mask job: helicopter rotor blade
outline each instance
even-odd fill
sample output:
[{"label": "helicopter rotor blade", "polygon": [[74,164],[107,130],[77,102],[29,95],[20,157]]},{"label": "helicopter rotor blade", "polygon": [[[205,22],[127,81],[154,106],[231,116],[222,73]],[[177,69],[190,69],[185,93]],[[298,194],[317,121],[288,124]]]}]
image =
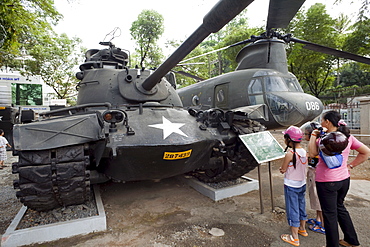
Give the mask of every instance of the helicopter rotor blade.
[{"label": "helicopter rotor blade", "polygon": [[208,55],[216,52],[224,50],[229,48],[231,46],[225,46],[227,47],[220,48],[206,53],[192,57],[184,60],[179,63],[183,63],[193,59]]},{"label": "helicopter rotor blade", "polygon": [[257,39],[253,38],[256,36],[252,36],[251,39],[249,39],[242,41],[238,42],[234,44],[217,49],[200,55],[189,58],[180,62],[181,63],[186,62],[190,60],[204,56],[220,51],[225,50],[232,47],[248,43],[253,42]]},{"label": "helicopter rotor blade", "polygon": [[150,91],[161,79],[161,78],[177,64],[207,37],[212,33],[219,31],[223,27],[250,4],[255,0],[220,0],[211,10],[208,14],[204,17],[202,25],[189,36],[187,40],[168,58],[153,72],[141,85],[144,90]]},{"label": "helicopter rotor blade", "polygon": [[233,46],[243,45],[248,43],[255,42],[259,37],[252,35],[251,38],[246,40],[235,43],[229,46],[228,48],[235,47]]},{"label": "helicopter rotor blade", "polygon": [[290,22],[296,14],[305,1],[306,0],[270,0],[267,21],[266,30],[270,30],[273,28],[286,28]]},{"label": "helicopter rotor blade", "polygon": [[339,57],[352,60],[358,62],[366,64],[370,64],[370,58],[365,57],[355,54],[343,51],[313,43],[303,40],[291,37],[289,40],[294,42],[303,44],[305,45],[303,48],[311,50],[318,52],[324,53],[329,55],[333,55]]},{"label": "helicopter rotor blade", "polygon": [[182,66],[197,65],[203,65],[206,63],[202,62],[196,62],[192,63],[180,63],[175,66]]},{"label": "helicopter rotor blade", "polygon": [[170,70],[175,73],[176,73],[189,77],[198,81],[202,81],[206,79],[202,78],[201,78],[195,75],[188,73],[184,71],[178,71]]}]

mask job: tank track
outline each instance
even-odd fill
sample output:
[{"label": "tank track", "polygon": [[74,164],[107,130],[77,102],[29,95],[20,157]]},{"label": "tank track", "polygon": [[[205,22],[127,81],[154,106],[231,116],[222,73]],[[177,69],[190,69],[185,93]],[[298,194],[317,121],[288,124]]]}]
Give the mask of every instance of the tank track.
[{"label": "tank track", "polygon": [[[214,183],[232,180],[236,179],[251,171],[259,165],[252,155],[249,151],[239,139],[237,139],[236,148],[236,155],[228,161],[228,164],[224,164],[225,168],[218,174],[212,177],[209,177],[203,173],[197,173],[193,175],[201,181],[208,183]],[[233,124],[234,132],[240,135],[254,133],[263,131],[267,128],[256,121],[248,119],[243,121],[234,121]]]},{"label": "tank track", "polygon": [[79,146],[64,147],[50,150],[34,151],[24,151],[19,153],[19,161],[12,164],[12,173],[19,173],[19,179],[15,180],[13,184],[15,189],[20,189],[15,194],[25,206],[37,211],[47,211],[58,207],[84,203],[85,201],[89,200],[90,194],[90,171],[87,169],[90,161],[88,153],[88,145],[77,145]]}]

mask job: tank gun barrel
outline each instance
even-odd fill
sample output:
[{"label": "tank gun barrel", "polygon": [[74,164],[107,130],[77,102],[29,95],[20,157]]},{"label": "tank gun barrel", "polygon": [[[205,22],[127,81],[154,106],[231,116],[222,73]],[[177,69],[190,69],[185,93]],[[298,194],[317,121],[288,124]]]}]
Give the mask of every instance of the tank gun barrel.
[{"label": "tank gun barrel", "polygon": [[184,58],[210,34],[217,32],[237,15],[250,4],[255,0],[220,0],[211,10],[204,18],[202,24],[175,52],[160,65],[156,71],[152,74],[143,82],[142,87],[146,90],[150,90],[174,67]]}]

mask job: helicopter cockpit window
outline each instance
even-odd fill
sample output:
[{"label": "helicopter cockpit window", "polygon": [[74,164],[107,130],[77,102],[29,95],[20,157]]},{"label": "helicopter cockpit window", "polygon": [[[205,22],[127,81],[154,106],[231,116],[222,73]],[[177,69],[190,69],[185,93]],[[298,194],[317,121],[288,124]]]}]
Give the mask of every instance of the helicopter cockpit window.
[{"label": "helicopter cockpit window", "polygon": [[257,78],[253,79],[252,79],[248,89],[248,93],[251,94],[262,93],[262,84],[261,79]]},{"label": "helicopter cockpit window", "polygon": [[294,77],[288,77],[284,78],[290,92],[291,91],[303,92],[303,90],[298,82],[298,80]]},{"label": "helicopter cockpit window", "polygon": [[286,85],[284,80],[282,79],[284,78],[273,76],[268,76],[270,77],[265,77],[265,88],[266,92],[273,92],[284,91],[288,91],[287,85]]},{"label": "helicopter cockpit window", "polygon": [[257,77],[269,75],[274,75],[278,74],[278,72],[270,70],[259,70],[253,74],[253,77]]}]

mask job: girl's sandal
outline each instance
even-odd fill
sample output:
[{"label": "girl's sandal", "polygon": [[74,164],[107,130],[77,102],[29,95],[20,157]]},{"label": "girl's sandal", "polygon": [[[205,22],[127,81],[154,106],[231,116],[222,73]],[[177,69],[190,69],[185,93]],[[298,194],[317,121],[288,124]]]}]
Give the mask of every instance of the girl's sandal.
[{"label": "girl's sandal", "polygon": [[282,240],[290,244],[295,246],[299,246],[300,245],[299,240],[300,239],[293,239],[293,237],[289,234],[282,234],[281,237]]},{"label": "girl's sandal", "polygon": [[307,237],[308,235],[307,231],[305,230],[298,230],[298,234],[300,234],[302,236]]}]

